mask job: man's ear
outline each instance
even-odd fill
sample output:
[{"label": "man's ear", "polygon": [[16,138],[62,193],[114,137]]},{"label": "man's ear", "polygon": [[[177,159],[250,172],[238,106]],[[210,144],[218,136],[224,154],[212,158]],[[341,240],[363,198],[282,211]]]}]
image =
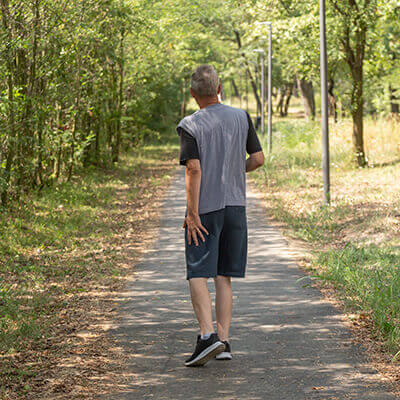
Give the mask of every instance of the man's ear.
[{"label": "man's ear", "polygon": [[221,83],[219,83],[217,90],[217,94],[220,94],[221,92]]},{"label": "man's ear", "polygon": [[190,88],[190,93],[194,99],[195,97],[196,99],[196,93],[192,90],[194,89]]}]

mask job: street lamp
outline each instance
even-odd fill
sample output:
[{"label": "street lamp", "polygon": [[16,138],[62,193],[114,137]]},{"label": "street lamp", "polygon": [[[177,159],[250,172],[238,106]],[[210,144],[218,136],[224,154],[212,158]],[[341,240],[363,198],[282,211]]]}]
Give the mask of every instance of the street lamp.
[{"label": "street lamp", "polygon": [[246,100],[246,111],[249,112],[249,109],[248,94],[249,96],[248,91],[248,71],[249,70],[245,69],[245,84]]},{"label": "street lamp", "polygon": [[327,75],[327,63],[326,40],[325,8],[325,0],[320,0],[320,57],[321,91],[321,117],[322,139],[322,157],[323,177],[324,195],[323,200],[325,205],[330,205],[330,181],[329,158],[329,136],[328,113]]},{"label": "street lamp", "polygon": [[271,153],[272,149],[272,22],[266,21],[268,22],[260,22],[259,25],[267,25],[269,28],[268,53],[268,153]]},{"label": "street lamp", "polygon": [[269,27],[269,35],[268,58],[268,153],[271,153],[272,149],[272,22],[266,22]]},{"label": "street lamp", "polygon": [[260,54],[261,60],[261,133],[263,136],[265,131],[264,126],[264,119],[265,99],[264,90],[265,86],[264,77],[264,59],[265,53],[263,49],[254,49],[253,51]]}]

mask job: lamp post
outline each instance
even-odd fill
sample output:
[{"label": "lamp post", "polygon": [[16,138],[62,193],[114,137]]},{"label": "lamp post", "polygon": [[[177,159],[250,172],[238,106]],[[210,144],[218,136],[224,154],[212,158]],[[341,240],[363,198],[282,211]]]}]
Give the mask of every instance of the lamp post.
[{"label": "lamp post", "polygon": [[272,23],[270,22],[265,23],[269,26],[269,34],[268,57],[268,153],[271,153],[272,149]]},{"label": "lamp post", "polygon": [[268,50],[268,153],[271,153],[272,149],[272,22],[267,21],[265,22],[260,22],[260,25],[267,25],[269,29]]},{"label": "lamp post", "polygon": [[324,205],[330,205],[330,190],[329,143],[328,105],[327,82],[327,63],[326,40],[325,6],[325,0],[320,0],[320,58],[321,92],[321,117],[322,139],[322,156],[323,178],[323,186],[324,190],[323,199]]},{"label": "lamp post", "polygon": [[246,68],[245,72],[245,76],[246,80],[245,84],[246,98],[246,111],[249,112],[249,109],[248,94],[249,96],[248,91],[248,72]]},{"label": "lamp post", "polygon": [[263,49],[254,49],[254,52],[256,52],[260,54],[261,60],[261,133],[263,136],[265,132],[264,123],[264,118],[265,100],[264,89],[265,91],[264,72],[264,59],[265,53]]}]

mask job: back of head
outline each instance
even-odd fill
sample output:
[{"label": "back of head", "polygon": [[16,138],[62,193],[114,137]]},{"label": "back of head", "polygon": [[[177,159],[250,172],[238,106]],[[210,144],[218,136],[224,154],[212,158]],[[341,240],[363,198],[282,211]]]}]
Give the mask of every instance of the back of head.
[{"label": "back of head", "polygon": [[191,88],[198,96],[203,97],[210,97],[217,96],[219,81],[218,75],[214,67],[210,65],[205,64],[198,66],[192,75],[191,80]]}]

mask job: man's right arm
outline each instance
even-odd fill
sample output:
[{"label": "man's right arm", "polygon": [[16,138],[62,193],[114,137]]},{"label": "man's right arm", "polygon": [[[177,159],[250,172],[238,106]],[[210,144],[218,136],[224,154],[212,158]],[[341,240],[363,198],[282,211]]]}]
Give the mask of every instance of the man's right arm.
[{"label": "man's right arm", "polygon": [[178,132],[180,137],[180,165],[186,165],[185,172],[185,179],[187,199],[187,215],[184,221],[183,228],[187,227],[187,238],[189,246],[193,241],[197,247],[198,245],[198,236],[204,243],[205,239],[203,233],[208,234],[206,228],[202,225],[200,217],[198,213],[199,198],[201,181],[201,173],[200,158],[197,143],[195,138],[182,128],[178,128]]},{"label": "man's right arm", "polygon": [[247,141],[246,146],[246,150],[249,156],[246,160],[246,172],[250,172],[260,167],[264,164],[264,154],[259,140],[255,129],[252,121],[248,113],[246,111],[249,127]]}]

